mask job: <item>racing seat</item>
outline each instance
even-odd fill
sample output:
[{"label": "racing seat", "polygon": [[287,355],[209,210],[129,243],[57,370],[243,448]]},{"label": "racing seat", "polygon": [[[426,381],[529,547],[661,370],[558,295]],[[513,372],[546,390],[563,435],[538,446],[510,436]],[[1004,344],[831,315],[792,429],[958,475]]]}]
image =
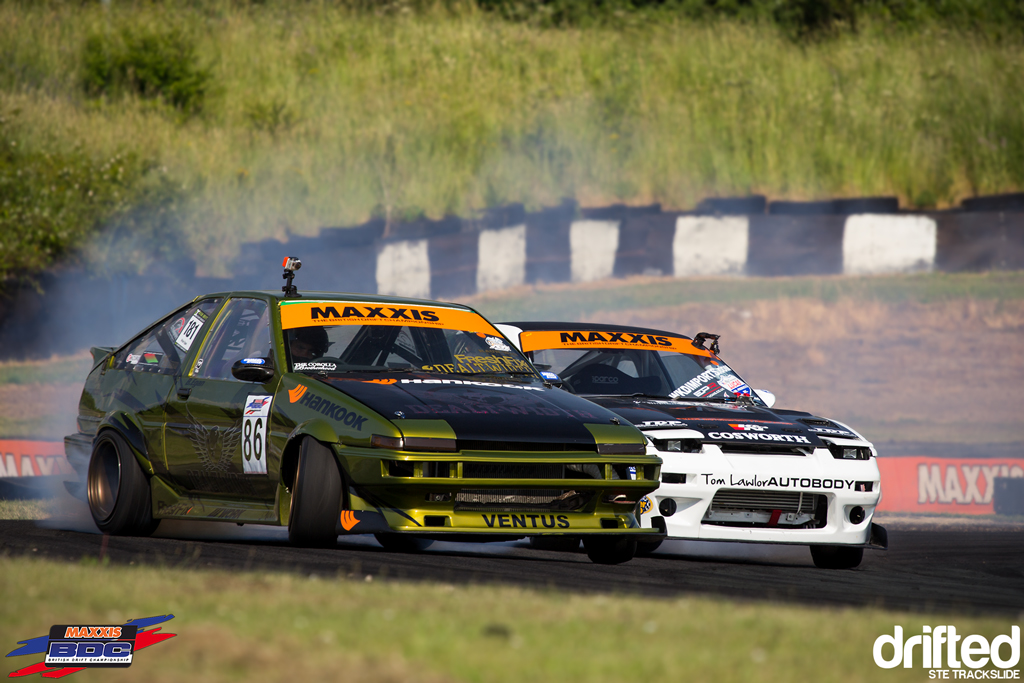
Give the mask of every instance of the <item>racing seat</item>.
[{"label": "racing seat", "polygon": [[568,383],[576,394],[628,394],[640,391],[634,386],[638,383],[636,379],[609,365],[593,364],[582,367],[568,379]]}]

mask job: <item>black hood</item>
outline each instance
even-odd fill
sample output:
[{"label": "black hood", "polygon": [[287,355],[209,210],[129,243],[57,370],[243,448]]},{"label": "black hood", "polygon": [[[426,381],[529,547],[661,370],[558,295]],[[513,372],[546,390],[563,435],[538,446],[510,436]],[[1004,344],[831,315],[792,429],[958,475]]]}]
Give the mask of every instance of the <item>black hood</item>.
[{"label": "black hood", "polygon": [[596,440],[584,424],[609,424],[618,419],[613,412],[564,391],[535,384],[504,383],[450,378],[380,378],[329,379],[323,381],[400,425],[402,419],[443,419],[452,427],[458,439],[477,441],[512,441],[519,442],[577,444],[592,449]]},{"label": "black hood", "polygon": [[825,447],[819,436],[833,436],[841,438],[858,438],[855,434],[832,422],[803,412],[775,410],[747,403],[724,403],[626,397],[592,396],[590,400],[613,411],[644,431],[672,428],[688,428],[702,432],[708,442],[729,443],[734,441],[788,443]]}]

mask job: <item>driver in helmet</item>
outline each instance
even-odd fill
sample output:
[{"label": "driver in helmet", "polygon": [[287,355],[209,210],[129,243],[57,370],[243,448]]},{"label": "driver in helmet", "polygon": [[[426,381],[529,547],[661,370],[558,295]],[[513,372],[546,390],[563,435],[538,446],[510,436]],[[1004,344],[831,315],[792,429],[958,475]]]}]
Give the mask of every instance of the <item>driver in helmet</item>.
[{"label": "driver in helmet", "polygon": [[302,327],[291,330],[289,346],[293,362],[306,362],[317,359],[325,355],[332,342],[330,342],[326,331],[323,327]]}]

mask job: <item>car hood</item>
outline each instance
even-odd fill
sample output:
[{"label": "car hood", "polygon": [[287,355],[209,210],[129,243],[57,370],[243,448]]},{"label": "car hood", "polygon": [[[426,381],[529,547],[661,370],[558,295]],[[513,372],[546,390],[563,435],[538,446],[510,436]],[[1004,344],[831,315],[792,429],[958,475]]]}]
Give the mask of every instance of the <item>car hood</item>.
[{"label": "car hood", "polygon": [[587,396],[589,400],[613,411],[646,432],[663,429],[692,429],[703,433],[706,441],[722,443],[738,441],[789,443],[825,447],[819,436],[860,439],[858,435],[833,422],[803,412],[774,410],[761,406],[738,403],[724,403],[629,397]]},{"label": "car hood", "polygon": [[372,379],[330,379],[321,380],[400,425],[402,419],[445,419],[461,440],[576,444],[593,448],[595,439],[585,424],[610,424],[619,420],[613,412],[559,389],[523,384],[451,379],[394,378]]}]

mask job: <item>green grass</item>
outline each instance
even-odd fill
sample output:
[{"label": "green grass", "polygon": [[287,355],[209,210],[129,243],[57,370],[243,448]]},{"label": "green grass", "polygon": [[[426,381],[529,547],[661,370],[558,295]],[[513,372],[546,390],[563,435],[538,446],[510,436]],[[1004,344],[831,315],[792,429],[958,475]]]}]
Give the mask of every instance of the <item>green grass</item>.
[{"label": "green grass", "polygon": [[[476,10],[404,12],[351,11],[332,3],[122,2],[0,3],[0,108],[19,144],[33,150],[69,149],[79,142],[86,157],[106,160],[121,152],[145,161],[158,189],[153,212],[174,217],[159,234],[180,234],[181,247],[199,261],[201,273],[229,273],[241,242],[315,232],[322,226],[356,224],[375,214],[397,218],[460,212],[518,200],[533,208],[574,196],[584,205],[661,201],[666,207],[689,208],[705,195],[762,192],[776,199],[895,194],[908,206],[946,205],[970,194],[1020,190],[1024,183],[1024,43],[927,24],[917,30],[891,29],[876,21],[864,21],[858,31],[800,45],[769,24],[673,19],[551,30]],[[193,73],[209,73],[198,115],[129,90],[98,98],[87,96],[82,65],[89,38],[168,34],[183,37],[183,54],[194,54]],[[160,249],[177,249],[177,239],[162,238]]]},{"label": "green grass", "polygon": [[717,278],[680,279],[666,278],[641,278],[607,281],[590,285],[545,285],[478,296],[464,300],[493,321],[536,320],[578,320],[595,313],[672,306],[689,303],[733,305],[744,302],[800,297],[832,303],[840,298],[864,301],[870,300],[892,303],[910,302],[927,303],[965,298],[976,299],[1018,300],[1024,298],[1024,272],[993,272],[980,274],[967,273],[951,274],[939,273],[867,277]]},{"label": "green grass", "polygon": [[[5,599],[0,606],[0,638],[13,650],[16,641],[44,634],[55,623],[120,623],[123,619],[172,613],[176,616],[162,630],[178,636],[139,653],[129,671],[79,672],[75,680],[306,680],[371,681],[390,680],[533,681],[581,682],[658,680],[689,681],[878,681],[880,674],[870,655],[874,639],[899,624],[912,633],[920,633],[922,624],[953,623],[961,633],[978,633],[990,638],[1009,631],[1010,620],[942,615],[912,615],[873,609],[816,609],[768,603],[738,603],[700,598],[653,599],[611,595],[577,595],[545,590],[382,581],[366,582],[358,566],[340,566],[337,577],[307,578],[287,574],[243,573],[107,565],[90,557],[77,564],[1,558],[0,583]],[[924,670],[900,668],[885,672],[885,681],[921,681]],[[40,657],[5,658],[7,671],[34,663]],[[189,563],[202,565],[202,557],[194,554]]]},{"label": "green grass", "polygon": [[84,352],[69,356],[60,356],[44,361],[16,361],[0,362],[0,385],[11,384],[15,385],[38,384],[82,384],[93,366],[92,356]]}]

